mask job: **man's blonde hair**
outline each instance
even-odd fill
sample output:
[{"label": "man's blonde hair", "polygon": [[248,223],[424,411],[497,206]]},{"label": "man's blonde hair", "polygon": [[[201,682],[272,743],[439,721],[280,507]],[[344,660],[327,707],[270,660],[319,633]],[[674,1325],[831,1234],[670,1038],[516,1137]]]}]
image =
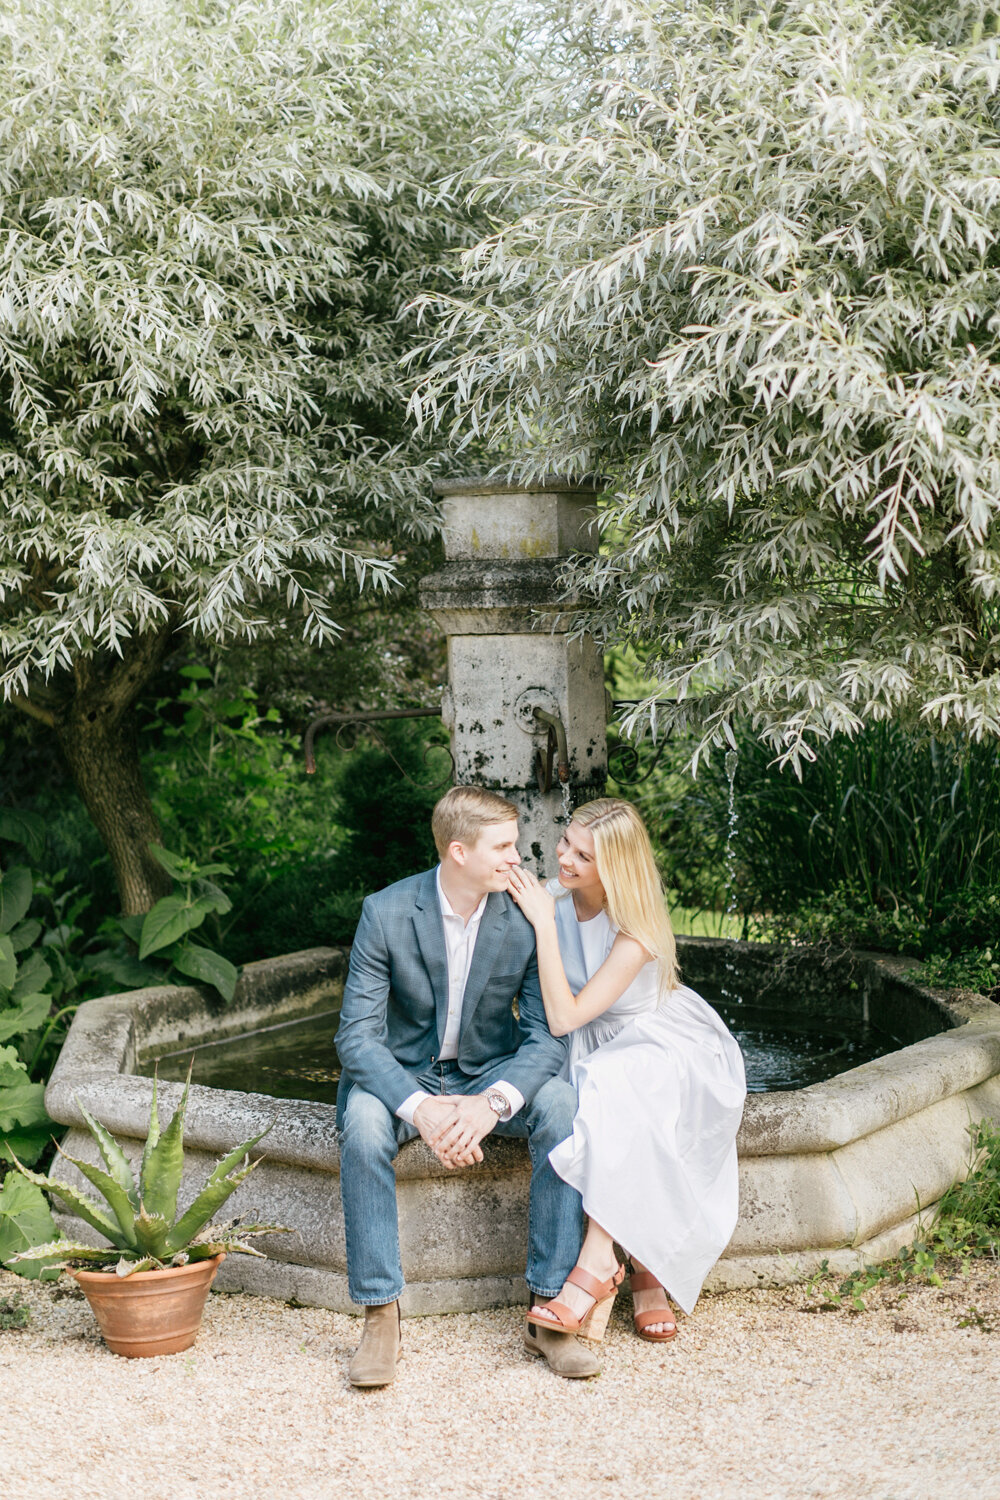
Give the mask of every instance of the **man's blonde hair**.
[{"label": "man's blonde hair", "polygon": [[622,932],[638,941],[657,960],[663,990],[672,990],[678,983],[676,945],[647,829],[633,805],[619,798],[600,798],[574,809],[572,821],[590,830],[594,840],[596,868],[605,892],[606,909],[611,920]]},{"label": "man's blonde hair", "polygon": [[517,818],[519,811],[515,804],[496,793],[477,785],[454,786],[439,800],[433,811],[431,823],[433,837],[438,854],[443,859],[450,844],[456,841],[468,847],[474,845],[483,829],[488,826],[504,823]]}]

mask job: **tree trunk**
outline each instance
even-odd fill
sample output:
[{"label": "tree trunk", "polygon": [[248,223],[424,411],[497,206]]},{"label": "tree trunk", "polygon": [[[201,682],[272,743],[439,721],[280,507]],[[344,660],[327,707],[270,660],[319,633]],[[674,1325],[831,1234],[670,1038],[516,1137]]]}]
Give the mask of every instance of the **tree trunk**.
[{"label": "tree trunk", "polygon": [[136,733],[131,711],[119,715],[107,708],[90,708],[78,702],[56,728],[58,740],[85,805],[110,854],[124,915],[144,914],[173,887],[170,877],[148,852],[150,843],[162,841],[160,831],[143,779]]},{"label": "tree trunk", "polygon": [[144,914],[173,887],[170,877],[149,853],[149,843],[161,841],[161,834],[144,784],[132,707],[164,657],[173,638],[174,624],[168,620],[158,629],[132,639],[123,657],[102,661],[92,658],[79,658],[64,681],[48,684],[36,695],[14,699],[17,706],[54,730],[83,802],[110,854],[124,916]]}]

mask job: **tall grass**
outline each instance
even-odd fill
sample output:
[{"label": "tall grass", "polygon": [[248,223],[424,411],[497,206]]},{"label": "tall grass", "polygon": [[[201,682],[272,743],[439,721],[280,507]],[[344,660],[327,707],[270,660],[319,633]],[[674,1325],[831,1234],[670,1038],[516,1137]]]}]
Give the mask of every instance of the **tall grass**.
[{"label": "tall grass", "polygon": [[852,741],[840,738],[822,747],[800,779],[773,765],[768,751],[748,732],[739,735],[731,823],[730,780],[721,757],[703,769],[695,781],[680,778],[685,746],[672,747],[670,764],[635,795],[660,847],[663,869],[684,907],[709,906],[740,912],[746,929],[765,935],[843,938],[914,953],[957,952],[994,941],[1000,932],[1000,744],[942,741],[887,724],[872,727]]}]

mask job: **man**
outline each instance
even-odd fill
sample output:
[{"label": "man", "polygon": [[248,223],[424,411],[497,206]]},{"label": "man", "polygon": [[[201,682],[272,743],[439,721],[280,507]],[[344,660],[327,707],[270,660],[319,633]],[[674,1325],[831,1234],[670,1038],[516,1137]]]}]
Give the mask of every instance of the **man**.
[{"label": "man", "polygon": [[[536,1301],[555,1298],[575,1262],[583,1235],[580,1197],[552,1171],[547,1153],[570,1134],[577,1101],[571,1085],[555,1076],[564,1061],[564,1043],[548,1031],[540,990],[532,929],[507,893],[511,868],[518,864],[516,806],[479,786],[450,789],[433,810],[432,829],[441,864],[436,869],[401,881],[366,899],[354,942],[336,1042],[343,1070],[338,1102],[341,1137],[341,1176],[350,1296],[366,1309],[362,1340],[348,1371],[354,1386],[382,1386],[393,1380],[400,1351],[399,1297],[403,1289],[393,1162],[400,1146],[420,1135],[449,1170],[483,1160],[481,1141],[490,1132],[527,1139],[532,1163],[530,1226],[526,1279]],[[601,1369],[592,1351],[573,1336],[529,1326],[524,1339],[557,1373],[572,1378],[594,1375]]]}]

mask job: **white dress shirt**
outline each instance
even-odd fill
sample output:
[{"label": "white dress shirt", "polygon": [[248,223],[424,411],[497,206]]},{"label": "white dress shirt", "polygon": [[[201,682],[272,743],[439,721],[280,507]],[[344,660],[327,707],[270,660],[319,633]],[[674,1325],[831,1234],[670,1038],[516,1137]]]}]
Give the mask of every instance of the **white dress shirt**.
[{"label": "white dress shirt", "polygon": [[[441,1044],[440,1059],[445,1061],[457,1059],[464,997],[481,919],[488,899],[485,894],[467,922],[454,910],[443,889],[440,865],[435,879],[444,928],[448,987],[448,1007],[444,1034]],[[435,1097],[419,1089],[406,1098],[396,1111],[397,1115],[412,1125],[415,1110],[425,1098]],[[512,1116],[524,1105],[523,1095],[509,1083],[499,1081],[490,1086],[506,1096]]]}]

